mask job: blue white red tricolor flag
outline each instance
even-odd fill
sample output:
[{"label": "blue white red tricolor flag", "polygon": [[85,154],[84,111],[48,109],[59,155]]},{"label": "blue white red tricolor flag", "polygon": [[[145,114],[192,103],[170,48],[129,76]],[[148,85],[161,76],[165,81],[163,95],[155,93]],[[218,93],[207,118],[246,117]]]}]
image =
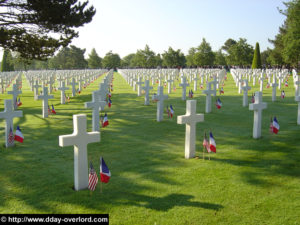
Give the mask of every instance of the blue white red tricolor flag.
[{"label": "blue white red tricolor flag", "polygon": [[111,108],[112,102],[110,98],[108,100],[108,107]]},{"label": "blue white red tricolor flag", "polygon": [[23,143],[24,138],[23,134],[22,134],[19,126],[18,125],[14,136],[14,140],[19,142],[22,143]]},{"label": "blue white red tricolor flag", "polygon": [[171,104],[170,107],[170,116],[172,119],[174,114],[174,110]]},{"label": "blue white red tricolor flag", "polygon": [[288,87],[288,81],[285,81],[285,87]]},{"label": "blue white red tricolor flag", "polygon": [[98,177],[96,173],[92,164],[92,162],[90,162],[89,177],[89,184],[88,186],[89,190],[94,191],[98,182]]},{"label": "blue white red tricolor flag", "polygon": [[216,106],[219,110],[222,106],[222,103],[220,99],[218,98],[216,102]]},{"label": "blue white red tricolor flag", "polygon": [[20,99],[19,97],[17,105],[19,108],[22,104],[21,100]]},{"label": "blue white red tricolor flag", "polygon": [[273,133],[277,134],[280,128],[279,124],[276,117],[274,117],[273,122]]},{"label": "blue white red tricolor flag", "polygon": [[108,168],[103,158],[104,157],[100,157],[100,174],[101,182],[106,183],[108,183],[111,176],[110,170]]},{"label": "blue white red tricolor flag", "polygon": [[56,112],[52,103],[52,108],[51,113],[56,114]]},{"label": "blue white red tricolor flag", "polygon": [[221,93],[219,94],[224,94],[224,90],[222,86],[219,92]]},{"label": "blue white red tricolor flag", "polygon": [[212,132],[210,132],[209,145],[210,152],[211,151],[213,152],[216,153],[216,143],[213,136]]},{"label": "blue white red tricolor flag", "polygon": [[109,125],[109,123],[108,118],[106,112],[103,119],[103,122],[102,126],[105,127]]}]

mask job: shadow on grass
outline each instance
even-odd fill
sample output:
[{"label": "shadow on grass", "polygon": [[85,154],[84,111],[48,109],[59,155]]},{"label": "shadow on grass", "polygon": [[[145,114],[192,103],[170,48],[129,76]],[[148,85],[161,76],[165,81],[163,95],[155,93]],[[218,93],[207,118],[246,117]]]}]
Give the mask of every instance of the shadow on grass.
[{"label": "shadow on grass", "polygon": [[[101,142],[90,144],[88,148],[88,159],[93,162],[95,168],[99,168],[99,157],[103,156],[112,173],[111,181],[106,187],[105,195],[98,195],[91,199],[88,191],[72,192],[73,180],[73,147],[62,148],[58,146],[58,136],[73,133],[73,124],[72,117],[73,113],[81,112],[87,113],[88,121],[88,130],[91,131],[91,111],[84,108],[83,102],[91,101],[91,95],[80,95],[76,97],[74,104],[62,105],[58,104],[59,100],[54,101],[58,114],[47,119],[41,118],[41,102],[37,103],[40,107],[24,108],[25,117],[19,120],[27,126],[24,130],[25,141],[24,145],[18,145],[12,149],[0,149],[0,169],[2,173],[0,183],[0,205],[4,206],[9,199],[16,199],[23,202],[32,210],[54,213],[61,212],[56,205],[71,204],[80,207],[105,211],[110,204],[139,206],[158,211],[167,211],[176,206],[188,206],[214,210],[219,210],[224,207],[218,204],[192,201],[193,195],[175,193],[162,197],[157,197],[135,193],[146,192],[152,193],[156,185],[166,185],[163,187],[184,186],[184,183],[172,179],[172,169],[189,168],[189,161],[184,159],[184,144],[185,126],[177,124],[177,115],[185,114],[185,101],[181,101],[181,93],[179,89],[169,97],[165,104],[173,105],[176,116],[172,119],[165,118],[161,123],[156,122],[156,104],[152,103],[148,106],[144,106],[144,97],[138,97],[124,81],[120,80],[113,87],[127,93],[113,93],[112,99],[113,103],[112,108],[105,110],[108,114],[110,124],[107,128],[101,129]],[[212,114],[205,114],[205,122],[197,124],[197,147],[202,144],[204,130],[213,131],[217,144],[218,152],[213,161],[221,165],[226,164],[241,167],[255,167],[260,173],[249,171],[239,173],[243,181],[252,185],[268,186],[274,184],[261,178],[261,176],[276,176],[280,174],[299,178],[299,139],[295,133],[300,130],[296,125],[296,105],[291,97],[287,97],[284,101],[270,102],[271,96],[264,97],[264,101],[268,101],[268,109],[263,111],[263,138],[258,140],[253,140],[251,136],[252,130],[253,112],[248,109],[242,107],[242,96],[225,95],[221,97],[223,104],[221,111],[214,108]],[[270,116],[274,116],[275,111],[281,127],[279,136],[271,136],[268,132]],[[204,113],[205,97],[197,92],[194,97],[198,101],[197,108],[197,113]],[[231,158],[226,158],[226,153],[230,153]],[[16,208],[16,212],[21,213],[22,209]]]}]

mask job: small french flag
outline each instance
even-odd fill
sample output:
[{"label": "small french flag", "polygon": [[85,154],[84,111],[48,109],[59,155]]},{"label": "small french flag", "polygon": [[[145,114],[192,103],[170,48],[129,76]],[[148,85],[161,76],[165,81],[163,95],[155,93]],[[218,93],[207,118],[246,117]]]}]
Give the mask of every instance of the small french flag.
[{"label": "small french flag", "polygon": [[277,134],[280,128],[279,124],[276,117],[274,117],[273,122],[273,133]]},{"label": "small french flag", "polygon": [[212,132],[210,132],[210,137],[209,141],[210,149],[209,147],[210,151],[211,151],[215,153],[216,153],[216,143],[213,136]]},{"label": "small french flag", "polygon": [[19,142],[22,143],[23,143],[24,138],[23,134],[22,134],[19,126],[18,125],[15,133],[14,140]]},{"label": "small french flag", "polygon": [[108,168],[103,158],[101,156],[100,158],[100,174],[101,182],[106,183],[108,183],[111,176],[110,170]]}]

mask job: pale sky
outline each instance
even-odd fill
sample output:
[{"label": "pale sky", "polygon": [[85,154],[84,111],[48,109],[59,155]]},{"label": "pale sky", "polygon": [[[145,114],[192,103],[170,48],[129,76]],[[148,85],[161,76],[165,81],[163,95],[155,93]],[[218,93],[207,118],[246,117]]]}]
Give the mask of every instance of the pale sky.
[{"label": "pale sky", "polygon": [[284,10],[283,0],[90,0],[90,5],[93,5],[97,11],[91,23],[87,24],[79,29],[79,38],[74,39],[72,44],[81,48],[86,48],[86,55],[91,52],[91,48],[95,48],[100,57],[104,57],[107,52],[111,50],[123,57],[131,53],[135,53],[137,49],[144,49],[146,43],[156,53],[163,53],[170,46],[174,49],[181,49],[186,55],[190,47],[197,47],[204,37],[209,42],[213,50],[217,51],[229,37],[237,40],[241,37],[247,39],[248,43],[254,46],[258,41],[262,52],[272,45],[268,42],[268,38],[273,39],[278,32],[279,27],[283,24],[285,17],[277,11],[277,7]]}]

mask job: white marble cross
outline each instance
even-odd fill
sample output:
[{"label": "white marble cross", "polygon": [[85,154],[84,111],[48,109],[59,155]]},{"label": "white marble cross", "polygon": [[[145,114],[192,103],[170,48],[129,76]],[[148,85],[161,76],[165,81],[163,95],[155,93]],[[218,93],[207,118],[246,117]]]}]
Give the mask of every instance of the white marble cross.
[{"label": "white marble cross", "polygon": [[210,113],[211,111],[211,96],[213,93],[214,95],[216,91],[215,90],[211,90],[211,86],[212,82],[208,82],[207,87],[207,89],[202,91],[202,93],[206,94],[206,104],[205,111],[206,113]]},{"label": "white marble cross", "polygon": [[105,106],[106,106],[106,101],[100,101],[99,94],[96,92],[98,91],[93,91],[92,96],[92,102],[86,102],[85,104],[85,108],[91,108],[93,109],[92,114],[92,131],[100,131],[99,118],[99,111],[103,111]]},{"label": "white marble cross", "polygon": [[171,88],[172,84],[174,81],[169,74],[167,82],[168,84],[168,94],[172,93],[171,92]]},{"label": "white marble cross", "polygon": [[273,102],[276,101],[276,87],[278,86],[276,77],[275,76],[274,83],[272,83],[272,100]]},{"label": "white marble cross", "polygon": [[72,88],[72,97],[75,97],[76,93],[76,85],[77,85],[79,84],[75,82],[75,78],[73,76],[71,84]]},{"label": "white marble cross", "polygon": [[263,92],[263,84],[264,80],[263,73],[262,75],[259,79],[260,83],[260,92]]},{"label": "white marble cross", "polygon": [[18,109],[17,108],[17,103],[16,105],[17,100],[17,96],[23,92],[18,90],[18,86],[17,84],[13,84],[13,88],[12,91],[9,91],[6,93],[11,94],[13,95],[12,99],[14,110]]},{"label": "white marble cross", "polygon": [[214,90],[213,96],[215,97],[216,96],[217,84],[218,83],[216,79],[216,76],[213,77],[214,80],[210,83],[213,84],[213,92]]},{"label": "white marble cross", "polygon": [[168,95],[164,95],[163,92],[163,86],[158,86],[157,93],[156,97],[155,95],[155,100],[157,100],[157,121],[159,122],[163,120],[164,103],[164,100],[168,99]]},{"label": "white marble cross", "polygon": [[144,84],[144,82],[142,82],[140,75],[138,78],[138,82],[136,82],[136,84],[138,87],[138,92],[137,96],[141,96],[142,84]]},{"label": "white marble cross", "polygon": [[262,101],[262,92],[255,92],[255,103],[249,104],[249,110],[253,110],[254,112],[253,130],[253,138],[255,138],[256,139],[261,137],[261,132],[262,114],[262,110],[267,108],[267,103],[263,102]]},{"label": "white marble cross", "polygon": [[299,102],[298,103],[298,109],[297,120],[297,124],[300,125],[300,95],[299,95],[295,97],[295,101]]},{"label": "white marble cross", "polygon": [[13,109],[12,100],[8,99],[6,99],[4,104],[5,106],[4,111],[2,112],[0,112],[0,118],[5,119],[6,121],[5,131],[5,135],[6,147],[9,147],[14,145],[14,142],[11,142],[11,143],[8,141],[10,129],[12,129],[12,133],[14,131],[13,122],[13,118],[17,117],[21,117],[23,116],[23,112],[21,111],[14,111]]},{"label": "white marble cross", "polygon": [[87,128],[86,115],[82,114],[77,115],[73,115],[73,130],[74,128],[73,134],[67,135],[63,135],[59,136],[59,146],[63,147],[68,146],[74,146],[74,187],[76,191],[88,188],[89,178],[88,172],[87,147],[89,143],[100,142],[100,133],[96,131],[90,132],[86,132]]},{"label": "white marble cross", "polygon": [[252,89],[251,88],[248,84],[248,80],[246,78],[244,81],[244,86],[242,88],[244,92],[243,93],[243,107],[244,107],[248,106],[248,91]]},{"label": "white marble cross", "polygon": [[34,99],[37,100],[37,97],[39,93],[38,92],[39,87],[40,87],[42,86],[38,84],[38,80],[35,80],[35,85],[33,85],[34,91]]},{"label": "white marble cross", "polygon": [[149,85],[149,80],[145,80],[145,86],[141,88],[145,91],[145,101],[144,105],[148,105],[150,104],[149,101],[150,103],[149,98],[149,92],[152,88],[153,90],[153,87]]},{"label": "white marble cross", "polygon": [[48,116],[48,101],[49,99],[53,99],[55,97],[52,95],[48,95],[48,89],[49,88],[45,87],[43,89],[43,95],[41,95],[37,96],[37,99],[40,100],[40,99],[43,100],[43,118],[47,118]]},{"label": "white marble cross", "polygon": [[65,86],[65,81],[62,81],[61,84],[61,86],[57,89],[61,91],[61,104],[65,104],[65,91],[69,89],[70,88]]},{"label": "white marble cross", "polygon": [[186,81],[186,77],[184,75],[182,78],[182,83],[181,83],[178,85],[182,87],[182,100],[186,100],[186,87],[190,86],[189,85]]},{"label": "white marble cross", "polygon": [[241,94],[242,86],[243,78],[242,80],[242,75],[240,74],[237,80],[238,84],[238,93]]},{"label": "white marble cross", "polygon": [[196,124],[199,122],[203,122],[204,120],[204,115],[202,114],[196,114],[196,105],[197,101],[195,100],[187,100],[186,103],[186,113],[185,115],[177,116],[177,123],[180,124],[186,124],[185,141],[185,158],[187,159],[194,158],[195,156],[196,136]]},{"label": "white marble cross", "polygon": [[194,91],[197,91],[197,81],[200,79],[197,77],[197,73],[193,79],[194,81]]}]

